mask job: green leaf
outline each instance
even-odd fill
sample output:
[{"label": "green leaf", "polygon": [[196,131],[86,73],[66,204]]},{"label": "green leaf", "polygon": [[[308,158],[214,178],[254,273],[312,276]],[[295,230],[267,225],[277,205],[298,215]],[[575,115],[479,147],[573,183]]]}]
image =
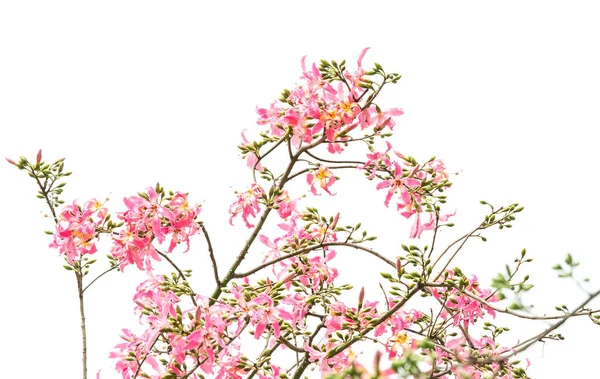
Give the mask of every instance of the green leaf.
[{"label": "green leaf", "polygon": [[426,338],[418,342],[417,346],[421,348],[428,349],[433,349],[435,346],[434,342],[428,338]]},{"label": "green leaf", "polygon": [[571,255],[570,253],[566,255],[565,262],[567,265],[572,266],[573,264],[573,260]]},{"label": "green leaf", "polygon": [[515,303],[511,303],[508,307],[508,309],[513,310],[521,310],[525,309],[521,304]]}]

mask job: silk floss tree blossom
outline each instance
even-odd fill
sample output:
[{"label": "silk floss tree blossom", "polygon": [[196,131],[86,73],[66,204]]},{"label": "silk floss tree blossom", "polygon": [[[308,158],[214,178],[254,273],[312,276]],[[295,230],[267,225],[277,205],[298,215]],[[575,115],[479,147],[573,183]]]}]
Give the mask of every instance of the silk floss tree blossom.
[{"label": "silk floss tree blossom", "polygon": [[[91,200],[65,203],[60,198],[68,172],[64,172],[64,158],[47,164],[39,151],[33,163],[25,158],[6,160],[33,178],[55,221],[50,247],[57,250],[77,279],[82,327],[82,377],[88,378],[84,293],[92,284],[100,285],[110,272],[140,270],[148,276],[136,289],[132,306],[140,325],[124,326],[110,354],[115,370],[123,379],[230,378],[442,378],[526,378],[529,361],[516,358],[534,343],[563,338],[555,331],[570,318],[584,316],[598,325],[600,311],[587,307],[600,291],[590,292],[583,303],[570,308],[558,307],[555,315],[535,316],[520,299],[532,287],[522,269],[532,262],[525,250],[490,283],[452,265],[464,246],[474,240],[486,241],[487,230],[509,228],[523,208],[517,204],[498,207],[482,201],[486,214],[480,224],[445,247],[438,239],[439,230],[454,227],[449,221],[455,213],[444,209],[452,176],[441,159],[421,161],[394,148],[391,137],[404,110],[379,106],[382,89],[401,80],[399,74],[386,72],[378,62],[370,70],[364,67],[365,48],[352,69],[344,62],[322,60],[318,65],[302,58],[300,80],[269,105],[257,108],[257,132],[242,131],[240,150],[250,172],[247,185],[234,193],[228,217],[235,232],[248,235],[237,255],[218,250],[209,235],[210,222],[200,220],[201,207],[190,202],[187,192],[167,191],[158,183],[123,199],[122,204]],[[354,189],[345,187],[344,177],[358,173],[372,183],[373,193],[380,196],[382,208],[389,207],[412,225],[408,236],[398,237],[401,253],[378,251],[370,242],[377,238],[356,222],[348,222],[343,210],[325,215],[310,203],[323,194],[334,202],[338,193]],[[375,258],[380,268],[370,274],[381,279],[381,294],[367,293],[360,283],[340,283],[340,272],[346,269],[342,251],[352,249],[356,261],[367,255]],[[214,284],[209,288],[193,288],[188,280],[193,268],[179,268],[178,254],[203,254],[212,266]],[[498,313],[513,319],[528,319],[552,323],[534,336],[520,336],[517,344],[506,338],[510,328],[495,323]],[[104,270],[88,279],[100,238],[111,242]],[[377,348],[370,365],[356,352],[367,343]],[[556,270],[571,274],[577,264],[570,255]],[[152,263],[165,260],[173,272],[162,272]],[[217,266],[216,253],[229,261],[227,268]],[[198,238],[206,240],[206,252],[198,251]]]}]

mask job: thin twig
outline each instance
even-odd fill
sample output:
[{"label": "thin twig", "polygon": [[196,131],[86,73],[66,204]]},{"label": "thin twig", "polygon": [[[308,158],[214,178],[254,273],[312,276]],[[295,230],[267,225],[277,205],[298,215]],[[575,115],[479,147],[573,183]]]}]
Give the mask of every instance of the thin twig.
[{"label": "thin twig", "polygon": [[[495,362],[503,361],[525,350],[535,343],[539,341],[564,324],[568,320],[573,317],[578,315],[581,309],[582,309],[592,300],[600,295],[600,289],[588,296],[588,298],[577,307],[570,313],[564,316],[562,320],[556,323],[535,336],[528,339],[516,345],[506,354],[500,356],[494,359]],[[487,361],[483,362],[487,364]]]},{"label": "thin twig", "polygon": [[[528,315],[515,312],[505,307],[504,308],[495,306],[484,299],[474,294],[464,291],[460,292],[467,296],[491,309],[495,311],[512,315],[523,319],[536,320],[551,320],[562,319],[566,316],[564,315],[542,316]],[[584,311],[570,315],[570,317],[581,316],[588,316],[592,314],[600,312],[600,309],[590,311]],[[589,294],[590,297],[594,294]]]},{"label": "thin twig", "polygon": [[200,226],[207,242],[210,258],[212,263],[214,276],[216,285],[220,287],[220,281],[218,273],[217,264],[214,254],[214,253],[211,241],[208,233],[204,224],[205,223],[200,223]]},{"label": "thin twig", "polygon": [[243,273],[235,273],[232,278],[243,278],[281,261],[325,247],[338,246],[342,246],[349,247],[364,251],[375,256],[394,268],[396,264],[391,260],[383,256],[383,255],[372,249],[356,244],[344,242],[325,242],[320,244],[308,247],[279,257],[269,261]]},{"label": "thin twig", "polygon": [[87,379],[87,341],[86,326],[84,304],[84,299],[82,286],[83,276],[81,272],[75,271],[77,283],[79,302],[80,317],[81,321],[82,341],[82,361],[83,379]]},{"label": "thin twig", "polygon": [[85,293],[86,290],[95,282],[100,278],[109,272],[114,270],[118,268],[117,264],[116,266],[111,267],[100,274],[94,279],[86,286],[84,287],[82,292]]},{"label": "thin twig", "polygon": [[282,138],[264,154],[260,156],[259,157],[257,153],[257,160],[254,164],[252,170],[253,178],[255,183],[257,182],[255,172],[256,174],[256,169],[259,163],[267,156],[279,146],[282,142],[286,140],[289,132],[288,130],[285,135],[281,137]]},{"label": "thin twig", "polygon": [[[160,251],[154,247],[155,252],[167,260],[175,269],[178,273],[180,277],[183,281],[187,281],[187,280],[184,274],[180,268],[164,253]],[[197,303],[195,299],[195,294],[193,290],[192,293],[189,295],[195,307],[196,305],[197,307]]]},{"label": "thin twig", "polygon": [[351,164],[364,165],[365,163],[366,162],[358,161],[339,161],[329,160],[322,158],[319,157],[308,151],[306,154],[313,158],[318,160],[322,162],[328,163],[343,164]]}]

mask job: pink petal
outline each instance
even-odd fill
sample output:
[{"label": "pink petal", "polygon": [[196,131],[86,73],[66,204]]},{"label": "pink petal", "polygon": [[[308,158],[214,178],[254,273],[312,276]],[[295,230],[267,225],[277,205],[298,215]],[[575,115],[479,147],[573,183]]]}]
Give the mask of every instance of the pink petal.
[{"label": "pink petal", "polygon": [[357,63],[359,68],[363,67],[362,66],[362,60],[367,52],[370,48],[371,47],[367,47],[365,48],[364,48],[359,56]]}]

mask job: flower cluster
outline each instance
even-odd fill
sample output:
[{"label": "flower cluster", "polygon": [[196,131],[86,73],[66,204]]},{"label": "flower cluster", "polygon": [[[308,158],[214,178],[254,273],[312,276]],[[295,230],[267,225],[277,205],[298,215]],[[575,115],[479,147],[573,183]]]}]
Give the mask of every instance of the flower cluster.
[{"label": "flower cluster", "polygon": [[[388,354],[388,358],[393,359],[400,355],[411,341],[406,330],[421,319],[424,315],[419,310],[414,309],[407,312],[406,311],[400,310],[388,319],[386,326],[389,326],[390,330],[390,336],[386,342],[385,349]],[[394,303],[390,304],[393,306]]]},{"label": "flower cluster", "polygon": [[250,217],[255,218],[258,213],[261,210],[260,205],[260,201],[263,197],[264,193],[264,189],[256,183],[251,185],[249,189],[243,192],[237,194],[237,198],[235,202],[231,204],[229,212],[230,216],[229,222],[233,226],[233,219],[237,216],[241,214],[242,218],[245,223],[246,227],[251,228],[255,226],[249,223],[248,218]]},{"label": "flower cluster", "polygon": [[[464,335],[456,338],[446,341],[444,350],[437,347],[435,348],[436,363],[442,365],[449,361],[457,361],[451,367],[451,372],[458,377],[465,377],[483,379],[490,377],[501,379],[510,379],[521,378],[525,370],[506,360],[500,358],[501,354],[511,350],[505,347],[500,347],[496,341],[488,337],[484,337],[477,339],[471,337],[468,342]],[[480,365],[472,364],[473,360],[488,361],[488,364]],[[452,378],[448,375],[440,377],[447,379]]]},{"label": "flower cluster", "polygon": [[495,302],[499,300],[490,289],[484,289],[480,287],[476,276],[474,275],[470,278],[456,274],[454,270],[447,270],[442,277],[443,282],[447,283],[458,282],[458,284],[447,287],[435,287],[431,289],[432,295],[443,303],[444,307],[439,315],[443,318],[452,317],[454,326],[461,325],[466,328],[469,324],[474,324],[480,318],[487,314],[495,318],[496,312],[485,304],[468,295],[471,294],[484,299],[488,302]]},{"label": "flower cluster", "polygon": [[[363,165],[359,165],[360,169],[364,170],[367,178],[371,180],[377,177],[382,179],[376,186],[377,190],[387,189],[384,205],[388,208],[392,198],[396,197],[396,209],[406,218],[410,218],[415,214],[415,219],[410,233],[410,238],[419,238],[422,232],[426,230],[432,230],[435,226],[434,208],[431,207],[431,200],[435,198],[435,193],[440,192],[452,184],[448,181],[448,174],[442,161],[433,158],[422,165],[418,164],[412,157],[407,157],[396,151],[393,153],[402,160],[393,160],[389,153],[393,146],[387,141],[387,149],[383,151],[375,151],[367,154],[367,160]],[[445,221],[455,213],[437,216],[437,221]],[[425,212],[430,214],[429,221],[423,223],[420,215]],[[443,195],[438,198],[444,199]]]},{"label": "flower cluster", "polygon": [[65,256],[69,264],[73,265],[81,260],[82,256],[95,253],[97,251],[96,242],[98,235],[98,230],[104,221],[107,215],[107,208],[95,199],[91,199],[80,206],[75,200],[71,205],[65,206],[58,216],[53,242],[49,246],[58,249],[60,253]]},{"label": "flower cluster", "polygon": [[[154,379],[163,378],[167,375],[184,376],[190,368],[198,369],[217,378],[240,378],[245,371],[239,367],[240,363],[239,343],[232,343],[231,339],[243,330],[243,319],[239,323],[234,314],[240,313],[233,307],[223,304],[209,305],[208,299],[199,295],[194,296],[196,305],[186,310],[182,310],[182,299],[164,286],[169,286],[163,277],[152,277],[138,286],[134,299],[136,312],[144,329],[144,333],[140,336],[135,335],[132,331],[125,329],[122,338],[125,342],[118,344],[109,356],[117,360],[116,367],[124,379],[130,378],[136,374]],[[156,372],[150,373],[149,368]]]},{"label": "flower cluster", "polygon": [[[351,307],[340,301],[333,303],[329,306],[329,313],[326,317],[324,323],[326,330],[327,342],[317,347],[305,346],[305,348],[310,354],[311,361],[318,362],[320,369],[325,373],[339,372],[349,368],[355,358],[351,349],[344,350],[332,356],[327,353],[333,351],[355,333],[359,333],[368,328],[372,328],[385,314],[377,310],[377,302],[371,301],[363,301],[364,292],[360,291],[358,307]],[[400,310],[374,328],[374,337],[386,336],[388,341],[384,345],[390,359],[398,357],[413,348],[416,340],[409,338],[406,330],[421,319],[423,315],[420,311],[412,310],[407,312]],[[390,306],[394,305],[393,301]]]},{"label": "flower cluster", "polygon": [[267,325],[270,326],[275,338],[280,337],[280,328],[279,321],[284,320],[293,321],[294,318],[291,314],[280,307],[276,307],[273,298],[266,292],[262,292],[250,298],[247,302],[243,289],[235,285],[231,288],[231,292],[237,302],[237,308],[240,310],[237,312],[240,325],[247,317],[251,324],[255,326],[254,335],[254,339],[259,339],[263,334]]},{"label": "flower cluster", "polygon": [[[311,245],[337,241],[337,234],[335,230],[339,217],[338,213],[331,223],[326,223],[321,220],[314,220],[312,213],[300,213],[296,211],[294,206],[294,211],[285,223],[279,223],[278,226],[284,233],[272,240],[267,236],[262,234],[258,237],[262,243],[271,249],[265,255],[264,259],[280,258],[282,252],[286,252],[303,248]],[[293,259],[289,262],[296,263],[296,260]],[[303,221],[314,221],[310,223],[303,222]],[[287,264],[283,264],[286,269]],[[326,250],[331,250],[327,247]]]},{"label": "flower cluster", "polygon": [[118,218],[124,222],[124,228],[118,234],[113,236],[112,254],[120,263],[121,269],[130,264],[136,264],[139,269],[150,269],[152,260],[160,261],[160,257],[153,243],[155,239],[160,245],[169,238],[168,252],[172,252],[179,243],[184,242],[189,250],[189,238],[198,232],[199,228],[196,218],[200,212],[200,206],[189,206],[186,194],[178,192],[165,197],[161,188],[158,193],[155,188],[149,187],[146,193],[141,193],[137,196],[133,196],[123,199],[128,210],[118,213]]},{"label": "flower cluster", "polygon": [[282,138],[290,129],[293,144],[297,149],[303,144],[309,144],[320,137],[326,142],[330,153],[342,153],[344,144],[350,139],[349,133],[357,127],[361,130],[371,129],[374,134],[380,134],[384,128],[393,129],[394,123],[392,117],[403,114],[402,110],[394,108],[383,112],[370,101],[362,102],[373,83],[367,76],[362,66],[362,60],[368,49],[364,49],[357,60],[357,68],[353,73],[347,70],[344,63],[334,64],[323,61],[319,69],[314,63],[308,68],[303,57],[302,62],[302,75],[299,83],[294,89],[284,91],[282,98],[277,102],[272,103],[269,108],[257,108],[258,117],[257,124],[270,127],[267,132],[271,138]]}]

